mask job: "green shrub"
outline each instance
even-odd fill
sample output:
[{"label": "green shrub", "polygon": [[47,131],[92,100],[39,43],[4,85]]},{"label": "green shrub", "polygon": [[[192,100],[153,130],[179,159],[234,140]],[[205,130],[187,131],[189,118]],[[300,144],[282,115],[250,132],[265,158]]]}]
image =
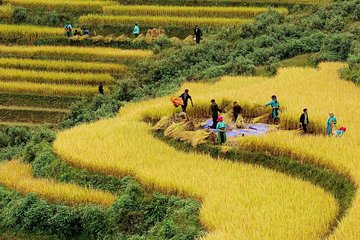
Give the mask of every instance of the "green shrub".
[{"label": "green shrub", "polygon": [[94,97],[95,98],[89,99],[84,99],[80,101],[73,103],[70,108],[70,112],[68,116],[61,125],[62,128],[67,128],[83,123],[90,122],[105,118],[113,117],[119,110],[121,105],[119,101],[115,99],[111,96],[106,96],[99,94]]},{"label": "green shrub", "polygon": [[346,60],[348,58],[351,48],[352,42],[352,38],[353,36],[347,33],[339,33],[341,34],[336,34],[327,36],[324,40],[323,44],[321,48],[321,60],[342,61]]},{"label": "green shrub", "polygon": [[113,228],[116,226],[111,226],[109,220],[108,216],[108,212],[103,209],[102,207],[96,206],[85,206],[81,211],[81,222],[85,232],[87,236],[91,237],[91,239],[102,239],[105,235],[108,230]]},{"label": "green shrub", "polygon": [[23,146],[27,143],[30,138],[30,133],[26,128],[22,127],[12,126],[14,127],[10,127],[6,130],[6,134],[9,136],[10,140],[10,146]]},{"label": "green shrub", "polygon": [[13,11],[13,13],[12,18],[14,23],[25,23],[27,20],[28,14],[26,9],[22,7],[15,7]]},{"label": "green shrub", "polygon": [[253,62],[249,59],[245,58],[241,56],[242,57],[238,57],[230,66],[229,72],[230,72],[234,75],[254,75],[256,71],[256,68]]},{"label": "green shrub", "polygon": [[5,132],[1,131],[0,132],[0,148],[3,148],[8,146],[9,144],[10,146],[11,139]]}]

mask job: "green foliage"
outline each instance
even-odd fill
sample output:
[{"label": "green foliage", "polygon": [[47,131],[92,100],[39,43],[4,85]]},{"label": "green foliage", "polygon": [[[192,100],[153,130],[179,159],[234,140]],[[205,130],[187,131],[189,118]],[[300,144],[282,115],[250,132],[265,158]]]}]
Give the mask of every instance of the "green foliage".
[{"label": "green foliage", "polygon": [[70,112],[66,119],[65,119],[61,125],[62,128],[67,128],[75,126],[82,123],[90,122],[105,118],[113,117],[119,110],[121,105],[119,101],[115,99],[111,96],[106,96],[99,94],[94,97],[95,98],[89,99],[85,99],[85,98],[81,101],[76,102],[72,104],[70,108]]},{"label": "green foliage", "polygon": [[8,127],[0,129],[0,162],[5,160],[9,160],[17,156],[21,155],[22,150],[25,145],[26,145],[30,138],[30,131],[27,129],[23,127],[17,127],[13,126],[15,127]]},{"label": "green foliage", "polygon": [[62,18],[60,14],[59,15],[57,11],[52,11],[48,13],[46,17],[46,21],[48,26],[60,26],[60,25],[62,22]]},{"label": "green foliage", "polygon": [[27,10],[25,8],[21,7],[15,7],[13,11],[13,13],[12,18],[14,23],[24,23],[26,22],[28,17]]},{"label": "green foliage", "polygon": [[319,54],[316,60],[317,62],[326,60],[331,61],[344,61],[348,58],[351,48],[352,41],[353,37],[353,35],[346,33],[341,33],[339,34],[329,35],[325,38]]}]

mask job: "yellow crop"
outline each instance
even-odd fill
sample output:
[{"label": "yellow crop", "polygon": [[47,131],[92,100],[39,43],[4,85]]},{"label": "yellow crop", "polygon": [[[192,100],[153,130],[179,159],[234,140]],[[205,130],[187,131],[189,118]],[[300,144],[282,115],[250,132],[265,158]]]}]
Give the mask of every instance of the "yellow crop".
[{"label": "yellow crop", "polygon": [[108,6],[116,3],[115,2],[96,0],[97,1],[89,0],[84,1],[62,0],[55,0],[57,1],[49,0],[35,0],[37,1],[29,0],[3,0],[4,3],[10,4],[14,6],[19,6],[24,7],[30,9],[52,11],[54,10],[64,12],[89,13],[102,13],[102,6]]},{"label": "yellow crop", "polygon": [[41,26],[42,27],[27,25],[18,25],[0,24],[0,39],[11,42],[11,40],[16,39],[20,39],[25,42],[35,42],[37,39],[42,38],[51,38],[64,36],[64,31],[62,28],[58,28]]},{"label": "yellow crop", "polygon": [[39,179],[33,178],[31,166],[17,161],[8,161],[0,164],[0,183],[8,188],[12,188],[21,193],[25,194],[30,192],[34,192],[44,198],[48,199],[53,202],[57,202],[59,201],[74,205],[92,203],[107,206],[111,205],[115,200],[115,196],[109,193],[98,190],[80,187],[76,185],[72,184],[59,183],[49,179]]},{"label": "yellow crop", "polygon": [[33,70],[56,71],[82,72],[97,73],[106,73],[119,75],[117,74],[125,74],[127,70],[125,65],[119,64],[106,63],[88,62],[70,61],[66,61],[42,60],[28,59],[6,58],[0,58],[0,67],[5,68],[12,68]]},{"label": "yellow crop", "polygon": [[140,59],[148,57],[152,55],[152,52],[147,50],[125,50],[110,48],[99,48],[89,47],[83,48],[77,47],[73,47],[65,46],[67,47],[55,46],[10,46],[0,45],[0,54],[3,56],[17,57],[28,58],[38,58],[53,59],[70,60],[93,61],[115,62],[131,60]]},{"label": "yellow crop", "polygon": [[3,81],[10,81],[31,82],[42,83],[65,84],[77,84],[92,85],[96,85],[102,82],[105,84],[112,84],[116,81],[111,75],[107,74],[100,74],[78,73],[55,72],[39,71],[26,70],[10,69],[0,68],[0,79]]},{"label": "yellow crop", "polygon": [[79,19],[81,25],[100,26],[108,26],[129,25],[133,25],[136,21],[140,26],[151,26],[155,27],[162,26],[181,26],[192,27],[196,25],[205,26],[219,27],[224,26],[237,26],[249,22],[253,21],[250,19],[246,19],[236,18],[232,19],[226,18],[214,18],[206,17],[208,18],[186,17],[158,16],[114,16],[92,15],[85,16],[81,16]]},{"label": "yellow crop", "polygon": [[[275,239],[300,240],[324,239],[330,225],[337,212],[337,205],[330,195],[317,187],[297,179],[259,167],[212,158],[207,155],[178,151],[152,136],[151,126],[143,121],[144,118],[168,115],[174,111],[168,97],[130,104],[120,110],[119,117],[81,126],[59,133],[54,145],[54,149],[60,157],[71,164],[98,172],[120,176],[127,174],[133,175],[147,187],[172,193],[176,193],[197,198],[203,201],[200,216],[203,224],[209,229],[209,234],[203,238],[209,240]],[[282,116],[290,115],[297,120],[304,105],[310,109],[312,122],[326,121],[326,111],[333,110],[337,113],[340,123],[344,121],[350,127],[350,120],[340,114],[346,111],[359,111],[349,108],[360,100],[360,90],[355,85],[338,78],[337,69],[344,65],[327,63],[321,65],[320,70],[295,68],[282,69],[276,78],[225,78],[220,82],[208,84],[185,84],[184,88],[189,88],[196,106],[201,105],[199,110],[209,106],[211,98],[216,98],[219,102],[223,99],[237,100],[242,103],[253,104],[265,104],[273,93],[277,94],[285,112]],[[350,134],[342,139],[327,139],[323,137],[313,137],[319,140],[318,149],[323,149],[326,144],[345,141],[339,145],[353,151],[347,151],[348,155],[334,150],[327,151],[327,155],[333,155],[335,169],[345,168],[355,176],[359,176],[359,165],[357,160],[360,150],[354,150],[360,144],[346,139],[355,139],[358,133]],[[340,239],[359,239],[358,217],[360,203],[358,199],[338,229],[334,236],[344,236]],[[306,151],[305,147],[291,141],[296,138],[306,146],[312,143],[309,139],[291,134],[292,137],[284,139],[285,143]],[[251,141],[252,138],[242,138],[241,141]],[[323,160],[317,159],[325,164],[327,160],[325,155]],[[275,147],[281,139],[272,142]],[[189,106],[189,113],[193,114],[193,109]],[[356,123],[352,120],[354,132]],[[360,118],[360,114],[356,114],[354,117]],[[260,144],[263,138],[257,138]],[[271,140],[270,136],[263,139]],[[292,105],[297,100],[298,104]],[[351,147],[345,145],[351,143]],[[335,100],[338,95],[342,96]]]},{"label": "yellow crop", "polygon": [[[231,0],[231,2],[241,4],[265,4],[269,5],[274,4],[280,5],[285,4],[291,4],[289,5],[296,4],[312,4],[312,5],[328,3],[332,1],[328,0]],[[201,0],[198,2],[203,3],[213,3],[215,4],[219,1],[215,0]]]},{"label": "yellow crop", "polygon": [[[78,96],[82,96],[93,95],[97,93],[98,91],[97,87],[93,86],[88,86],[80,85],[82,86],[72,85],[60,85],[39,83],[21,82],[6,82],[0,81],[0,92],[13,93],[18,93],[39,94],[43,95]],[[106,91],[104,92],[109,92],[105,86]]]},{"label": "yellow crop", "polygon": [[[246,18],[251,18],[268,10],[268,8],[264,7],[207,7],[203,6],[199,7],[193,6],[189,7],[177,6],[166,6],[144,5],[115,5],[113,6],[107,6],[103,8],[104,14],[108,15],[112,15],[145,16],[170,16],[197,17],[212,17],[235,18],[239,17]],[[287,13],[287,8],[274,8],[281,13]]]},{"label": "yellow crop", "polygon": [[1,5],[0,8],[0,19],[10,20],[12,16],[13,12],[13,7],[10,5]]}]

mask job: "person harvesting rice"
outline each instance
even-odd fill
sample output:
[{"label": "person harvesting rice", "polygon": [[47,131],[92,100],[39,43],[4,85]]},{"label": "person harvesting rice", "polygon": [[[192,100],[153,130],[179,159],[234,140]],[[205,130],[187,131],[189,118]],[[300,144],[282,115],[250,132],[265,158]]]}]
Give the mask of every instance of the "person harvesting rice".
[{"label": "person harvesting rice", "polygon": [[280,104],[278,100],[277,99],[276,95],[272,95],[272,97],[270,98],[273,100],[269,102],[262,107],[264,107],[271,106],[272,108],[271,118],[273,119],[274,123],[274,124],[278,124],[279,120],[279,112]]},{"label": "person harvesting rice", "polygon": [[220,145],[226,142],[227,141],[226,130],[226,123],[224,123],[222,115],[221,117],[220,115],[217,119],[216,132],[217,130],[217,140]]}]

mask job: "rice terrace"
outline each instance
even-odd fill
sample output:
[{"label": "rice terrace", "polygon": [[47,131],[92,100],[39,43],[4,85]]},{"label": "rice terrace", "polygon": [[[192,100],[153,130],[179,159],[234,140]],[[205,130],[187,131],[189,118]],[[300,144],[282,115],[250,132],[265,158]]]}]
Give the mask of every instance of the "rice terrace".
[{"label": "rice terrace", "polygon": [[7,240],[126,240],[326,240],[360,240],[360,131],[358,127],[360,119],[360,0],[122,0],[1,0],[0,5],[0,240]]}]

